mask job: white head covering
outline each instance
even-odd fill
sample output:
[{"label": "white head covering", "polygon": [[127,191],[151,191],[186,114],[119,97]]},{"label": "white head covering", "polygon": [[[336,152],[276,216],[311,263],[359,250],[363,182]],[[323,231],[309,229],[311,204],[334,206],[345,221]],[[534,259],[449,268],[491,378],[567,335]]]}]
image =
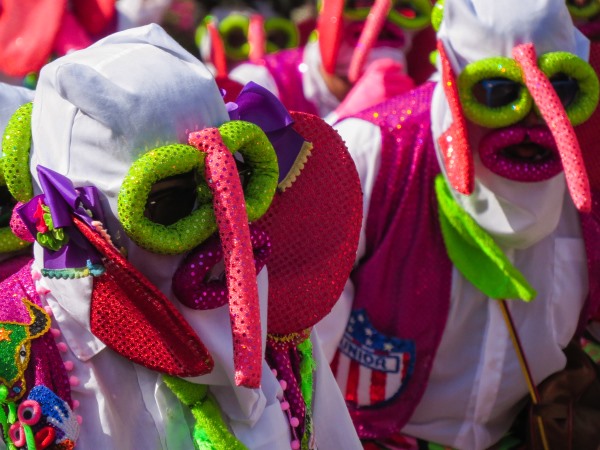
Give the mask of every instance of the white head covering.
[{"label": "white head covering", "polygon": [[[445,0],[442,23],[437,36],[443,43],[449,60],[456,75],[460,74],[467,64],[486,58],[501,56],[512,58],[512,50],[517,44],[534,43],[538,55],[552,51],[564,51],[576,54],[584,60],[588,58],[589,42],[573,25],[564,0],[507,0],[500,2],[481,0]],[[452,191],[457,201],[500,245],[517,248],[525,248],[537,242],[554,230],[560,217],[566,184],[563,174],[542,182],[525,183],[508,180],[489,171],[479,161],[477,150],[474,146],[475,185],[473,195],[467,196]],[[444,171],[437,138],[452,124],[452,118],[442,86],[438,82],[432,101],[432,129],[440,163]]]},{"label": "white head covering", "polygon": [[[150,25],[109,36],[83,51],[68,55],[46,66],[40,74],[33,110],[31,168],[41,165],[67,176],[76,187],[94,185],[104,194],[103,207],[107,216],[106,226],[116,245],[127,249],[129,260],[166,294],[170,294],[170,281],[180,256],[168,256],[152,254],[138,247],[125,236],[117,217],[117,199],[122,182],[133,162],[146,151],[166,144],[186,143],[189,132],[220,125],[229,119],[218,88],[209,71],[195,58],[176,43],[158,26]],[[34,186],[35,194],[39,194],[39,188]]]}]

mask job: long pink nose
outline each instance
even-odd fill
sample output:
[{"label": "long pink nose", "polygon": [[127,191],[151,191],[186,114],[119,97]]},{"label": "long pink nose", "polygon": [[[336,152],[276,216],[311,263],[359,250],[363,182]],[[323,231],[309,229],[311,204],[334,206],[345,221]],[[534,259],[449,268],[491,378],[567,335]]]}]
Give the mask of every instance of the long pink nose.
[{"label": "long pink nose", "polygon": [[513,56],[521,67],[525,83],[551,132],[556,142],[565,174],[568,188],[574,203],[579,211],[588,213],[591,209],[591,195],[589,181],[578,140],[572,125],[556,92],[548,79],[537,65],[537,58],[535,48],[532,43],[517,45],[513,50]]}]

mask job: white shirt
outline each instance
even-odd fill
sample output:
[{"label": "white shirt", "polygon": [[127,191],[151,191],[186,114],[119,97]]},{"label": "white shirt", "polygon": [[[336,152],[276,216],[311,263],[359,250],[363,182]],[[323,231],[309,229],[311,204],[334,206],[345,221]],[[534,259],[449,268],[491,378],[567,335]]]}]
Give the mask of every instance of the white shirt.
[{"label": "white shirt", "polygon": [[[510,427],[528,391],[497,302],[486,297],[469,283],[457,270],[453,267],[449,317],[434,362],[426,391],[403,432],[427,440],[460,449],[471,450],[484,449],[497,442]],[[585,252],[577,212],[566,193],[559,225],[550,235],[525,250],[504,249],[509,258],[538,292],[537,298],[528,304],[518,300],[508,301],[536,383],[564,367],[565,358],[562,352],[574,333],[588,289]],[[335,127],[345,141],[357,166],[364,194],[364,217],[367,217],[371,194],[380,162],[381,136],[379,128],[371,123],[357,119],[346,119]],[[326,342],[325,350],[330,359],[345,329],[353,298],[353,287],[349,281],[342,298],[334,310],[317,328]],[[357,261],[364,255],[364,230],[362,230]]]}]

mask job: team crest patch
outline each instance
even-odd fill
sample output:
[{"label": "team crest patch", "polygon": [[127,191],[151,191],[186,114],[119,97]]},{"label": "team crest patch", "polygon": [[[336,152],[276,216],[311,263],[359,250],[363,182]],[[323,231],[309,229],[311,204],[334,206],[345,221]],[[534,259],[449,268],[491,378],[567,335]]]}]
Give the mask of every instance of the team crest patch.
[{"label": "team crest patch", "polygon": [[413,373],[416,352],[414,341],[387,336],[374,329],[364,309],[352,311],[347,327],[332,364],[332,369],[339,385],[348,402],[357,406],[374,406],[380,403],[388,401],[399,395]]}]

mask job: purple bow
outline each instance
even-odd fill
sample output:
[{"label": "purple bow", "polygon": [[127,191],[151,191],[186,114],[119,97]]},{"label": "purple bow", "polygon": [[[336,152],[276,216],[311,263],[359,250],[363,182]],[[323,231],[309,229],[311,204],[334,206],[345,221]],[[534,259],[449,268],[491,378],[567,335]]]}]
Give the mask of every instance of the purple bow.
[{"label": "purple bow", "polygon": [[43,166],[37,166],[39,180],[43,193],[17,208],[16,212],[21,218],[31,234],[35,237],[38,231],[35,215],[40,200],[49,207],[54,228],[63,228],[70,240],[58,250],[54,251],[44,248],[44,267],[48,269],[79,268],[86,267],[89,260],[92,264],[98,264],[101,260],[99,253],[94,248],[80,233],[72,222],[72,215],[76,216],[91,226],[93,219],[104,223],[104,217],[97,188],[93,186],[75,188],[70,180],[64,176]]},{"label": "purple bow", "polygon": [[249,82],[244,87],[236,99],[235,103],[231,102],[226,105],[231,120],[241,120],[253,123],[258,126],[264,131],[274,148],[277,155],[279,167],[279,183],[283,180],[292,167],[304,143],[304,139],[292,128],[293,120],[286,108],[275,95],[263,87],[253,82]]}]

